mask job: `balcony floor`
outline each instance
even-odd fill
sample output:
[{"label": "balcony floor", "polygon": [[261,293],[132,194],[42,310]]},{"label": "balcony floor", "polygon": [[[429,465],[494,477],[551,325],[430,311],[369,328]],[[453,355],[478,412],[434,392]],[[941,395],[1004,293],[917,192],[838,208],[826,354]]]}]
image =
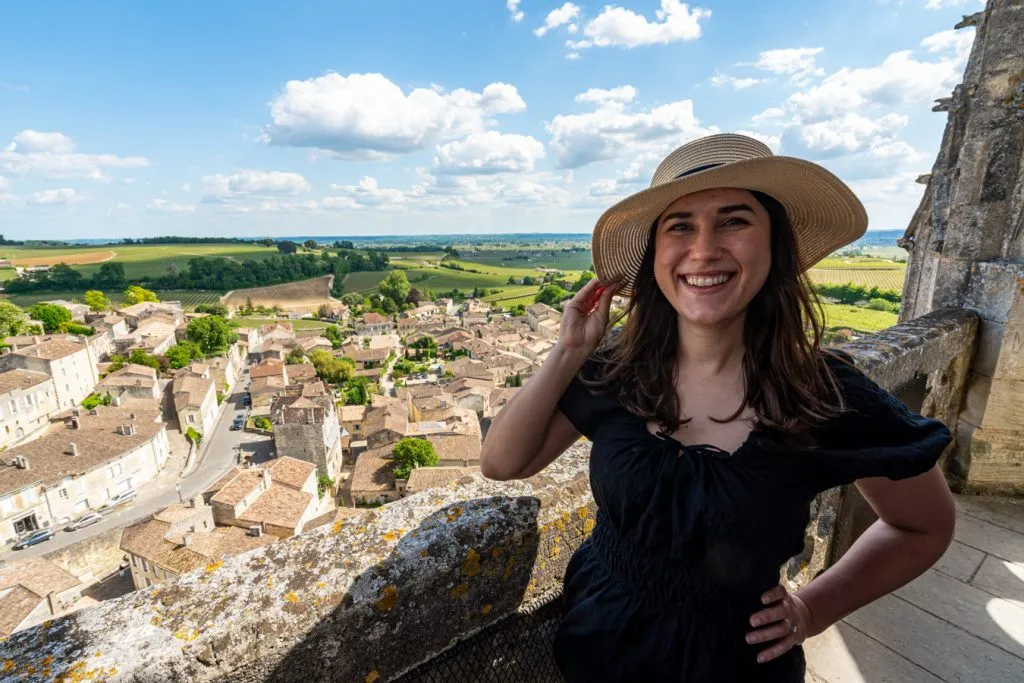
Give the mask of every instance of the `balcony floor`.
[{"label": "balcony floor", "polygon": [[818,637],[805,643],[809,682],[846,683],[908,683],[950,681],[1021,682],[1024,678],[1024,501],[956,496],[958,519],[955,541],[941,560],[919,579],[853,614]]}]

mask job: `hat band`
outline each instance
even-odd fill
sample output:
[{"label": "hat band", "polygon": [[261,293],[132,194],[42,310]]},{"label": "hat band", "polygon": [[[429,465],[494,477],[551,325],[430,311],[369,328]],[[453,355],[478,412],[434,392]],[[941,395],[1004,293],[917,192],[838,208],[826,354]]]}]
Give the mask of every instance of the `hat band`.
[{"label": "hat band", "polygon": [[712,163],[690,169],[683,172],[673,178],[673,180],[682,178],[691,174],[714,168],[720,166],[725,165],[722,163]]}]

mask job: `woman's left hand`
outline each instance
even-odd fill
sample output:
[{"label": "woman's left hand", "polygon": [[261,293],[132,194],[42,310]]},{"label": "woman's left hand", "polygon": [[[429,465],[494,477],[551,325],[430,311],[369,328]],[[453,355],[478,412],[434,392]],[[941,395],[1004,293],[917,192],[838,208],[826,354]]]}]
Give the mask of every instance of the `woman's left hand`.
[{"label": "woman's left hand", "polygon": [[767,662],[780,656],[816,633],[810,611],[802,599],[786,590],[781,584],[762,595],[762,603],[769,606],[753,614],[750,619],[750,624],[756,629],[749,632],[746,637],[747,642],[754,645],[770,641],[775,641],[771,646],[760,651],[757,657],[759,663]]}]

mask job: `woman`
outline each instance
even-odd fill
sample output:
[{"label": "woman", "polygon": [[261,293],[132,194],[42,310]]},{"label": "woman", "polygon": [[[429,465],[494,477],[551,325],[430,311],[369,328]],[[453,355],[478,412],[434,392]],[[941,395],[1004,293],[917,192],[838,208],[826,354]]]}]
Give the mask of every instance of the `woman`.
[{"label": "woman", "polygon": [[[582,435],[593,441],[589,480],[599,509],[595,529],[569,562],[565,578],[565,614],[554,644],[556,662],[567,681],[804,681],[802,642],[851,612],[920,575],[939,558],[951,541],[955,514],[951,496],[936,461],[952,437],[941,423],[916,415],[848,363],[848,357],[821,350],[820,309],[803,273],[810,265],[862,235],[868,222],[862,205],[841,181],[814,163],[774,155],[759,141],[737,135],[714,135],[682,146],[660,164],[650,188],[619,202],[600,218],[592,238],[596,277],[565,306],[558,342],[540,371],[495,418],[483,446],[482,471],[491,479],[526,478],[540,471]],[[810,503],[821,490],[855,482],[880,518],[837,563],[794,594],[778,584],[780,566],[802,550]],[[631,296],[621,332],[605,337],[614,294]]]}]

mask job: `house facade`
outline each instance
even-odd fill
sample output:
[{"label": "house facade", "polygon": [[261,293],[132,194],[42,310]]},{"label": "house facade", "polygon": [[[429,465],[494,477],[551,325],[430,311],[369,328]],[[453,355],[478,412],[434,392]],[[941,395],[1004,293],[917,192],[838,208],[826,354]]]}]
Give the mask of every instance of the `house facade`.
[{"label": "house facade", "polygon": [[52,377],[43,373],[19,369],[13,369],[0,373],[0,448],[7,448],[19,442],[31,439],[43,433],[49,425],[48,417],[58,411],[58,403]]},{"label": "house facade", "polygon": [[206,377],[189,374],[175,379],[172,384],[172,393],[180,430],[185,434],[190,426],[203,435],[211,434],[216,421],[217,413],[216,391],[213,380]]},{"label": "house facade", "polygon": [[52,338],[34,345],[22,348],[3,357],[4,363],[8,368],[18,368],[48,375],[52,378],[58,410],[67,410],[80,404],[81,400],[91,393],[98,380],[98,376],[95,359],[89,346],[81,338],[71,335]]}]

